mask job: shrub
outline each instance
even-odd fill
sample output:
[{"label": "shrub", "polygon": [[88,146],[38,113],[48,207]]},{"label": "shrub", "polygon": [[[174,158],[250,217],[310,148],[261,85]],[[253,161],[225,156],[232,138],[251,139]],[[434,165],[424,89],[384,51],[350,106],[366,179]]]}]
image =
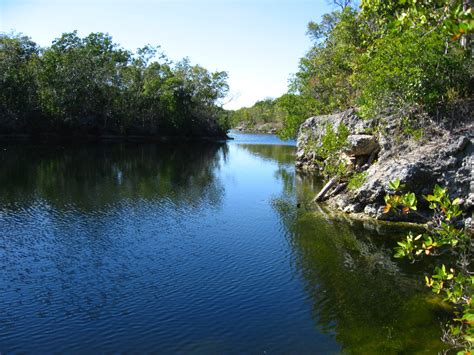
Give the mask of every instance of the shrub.
[{"label": "shrub", "polygon": [[415,30],[408,30],[403,32],[391,34],[376,40],[370,50],[359,58],[353,78],[353,82],[359,93],[358,102],[362,116],[375,116],[380,114],[406,110],[410,107],[418,105],[429,110],[436,102],[447,102],[454,92],[458,96],[469,96],[470,62],[464,51],[457,45],[453,44],[447,47],[446,43],[441,35],[435,32],[428,34],[423,34]]},{"label": "shrub", "polygon": [[361,187],[365,182],[367,178],[367,172],[356,172],[352,174],[352,175],[349,179],[347,187],[351,190],[355,190]]},{"label": "shrub", "polygon": [[348,167],[346,161],[341,158],[341,151],[347,144],[347,138],[349,134],[348,128],[342,123],[338,124],[337,131],[335,131],[332,124],[328,122],[326,125],[324,134],[321,138],[321,144],[313,148],[318,158],[316,162],[319,166],[322,174],[325,178],[339,177],[347,176],[348,172]]},{"label": "shrub", "polygon": [[[423,196],[434,213],[427,232],[416,235],[409,233],[405,240],[398,242],[395,252],[395,258],[407,258],[413,262],[425,257],[438,257],[442,255],[450,255],[453,264],[450,268],[443,263],[435,267],[433,274],[425,277],[426,285],[431,288],[434,293],[444,295],[443,300],[453,306],[453,319],[447,326],[447,330],[442,339],[456,348],[464,348],[469,354],[474,344],[474,308],[472,303],[474,278],[470,265],[472,261],[472,240],[458,225],[459,219],[462,214],[460,206],[462,202],[459,198],[451,200],[447,194],[447,190],[436,185],[431,195]],[[399,193],[403,187],[398,179],[389,183],[389,188],[392,192],[385,197],[386,204],[384,212],[394,211],[408,213],[416,211],[417,200],[413,193]]]}]

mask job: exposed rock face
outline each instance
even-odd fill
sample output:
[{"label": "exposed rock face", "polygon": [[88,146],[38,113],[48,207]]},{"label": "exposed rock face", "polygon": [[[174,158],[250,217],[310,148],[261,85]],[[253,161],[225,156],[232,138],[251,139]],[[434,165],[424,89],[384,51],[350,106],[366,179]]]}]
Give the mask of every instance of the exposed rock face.
[{"label": "exposed rock face", "polygon": [[369,155],[373,152],[379,149],[379,145],[376,137],[372,135],[362,134],[354,134],[348,136],[347,141],[348,139],[348,146],[346,149],[346,153],[354,156]]},{"label": "exposed rock face", "polygon": [[322,136],[326,133],[327,124],[331,124],[335,129],[342,123],[347,127],[352,134],[357,135],[366,133],[368,131],[372,130],[375,125],[374,121],[361,120],[356,114],[354,110],[351,109],[338,114],[310,117],[301,126],[299,130],[297,142],[297,155],[296,164],[297,168],[304,170],[315,171],[319,168],[316,162],[319,158],[316,154],[314,150],[321,141]]},{"label": "exposed rock face", "polygon": [[[392,116],[378,122],[361,120],[352,109],[336,115],[312,117],[305,121],[299,130],[297,148],[297,168],[317,172],[316,155],[314,150],[325,131],[326,122],[330,122],[335,126],[342,122],[347,126],[351,134],[348,138],[348,147],[344,153],[352,156],[351,158],[358,171],[365,170],[367,176],[362,186],[355,190],[346,190],[328,199],[329,205],[349,213],[362,213],[378,219],[412,220],[416,217],[397,216],[382,213],[388,182],[398,177],[406,186],[406,190],[415,192],[422,208],[424,203],[420,195],[430,193],[435,183],[448,188],[450,197],[461,197],[465,199],[464,210],[472,209],[474,205],[474,185],[473,181],[474,159],[474,124],[471,116],[456,128],[445,129],[439,125],[432,123],[429,127],[425,127],[425,136],[421,142],[410,139],[400,133],[400,121]],[[363,134],[371,131],[376,124],[385,129],[378,129],[376,135]],[[356,163],[362,158],[362,162]]]}]

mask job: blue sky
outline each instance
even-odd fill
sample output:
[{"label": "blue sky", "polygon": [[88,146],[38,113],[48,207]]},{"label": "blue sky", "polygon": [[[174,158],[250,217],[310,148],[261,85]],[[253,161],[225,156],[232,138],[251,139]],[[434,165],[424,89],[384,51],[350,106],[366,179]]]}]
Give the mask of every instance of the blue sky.
[{"label": "blue sky", "polygon": [[62,33],[77,30],[81,36],[93,32],[107,32],[123,47],[133,50],[146,44],[161,45],[163,51],[173,60],[189,57],[192,63],[201,65],[211,70],[224,70],[229,73],[230,101],[224,106],[231,109],[248,106],[265,97],[278,97],[286,91],[288,79],[297,69],[299,59],[309,48],[311,43],[305,34],[307,23],[312,20],[318,20],[323,13],[330,11],[327,0],[136,0],[0,0],[0,32],[23,32],[42,46],[47,46]]}]

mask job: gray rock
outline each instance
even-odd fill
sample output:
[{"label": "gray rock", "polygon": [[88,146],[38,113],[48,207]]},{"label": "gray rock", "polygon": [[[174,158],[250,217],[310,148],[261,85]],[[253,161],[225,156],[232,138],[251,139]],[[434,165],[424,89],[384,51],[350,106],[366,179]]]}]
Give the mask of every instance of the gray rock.
[{"label": "gray rock", "polygon": [[351,133],[356,134],[363,134],[372,130],[375,126],[375,120],[363,120],[358,117],[354,109],[350,109],[343,112],[331,115],[316,116],[309,118],[300,126],[297,139],[296,165],[300,170],[316,171],[320,168],[316,161],[321,158],[315,155],[315,149],[320,146],[322,137],[326,132],[327,125],[330,124],[335,130],[342,123],[348,128]]},{"label": "gray rock", "polygon": [[379,149],[379,144],[377,140],[373,135],[359,134],[353,134],[348,136],[347,140],[349,145],[345,151],[350,155],[357,156],[365,155],[369,155],[373,152]]},{"label": "gray rock", "polygon": [[[345,153],[356,157],[352,159],[356,168],[359,157],[365,156],[378,149],[378,158],[370,165],[366,163],[358,166],[366,169],[367,176],[363,185],[356,190],[346,190],[339,194],[328,199],[327,203],[331,206],[348,213],[362,212],[374,218],[392,220],[411,220],[406,216],[399,217],[381,213],[380,207],[384,205],[384,197],[388,191],[388,182],[398,178],[406,185],[406,190],[414,192],[418,197],[420,209],[428,206],[421,196],[431,192],[435,184],[447,187],[451,198],[461,197],[465,199],[464,208],[468,212],[474,208],[474,184],[473,180],[474,160],[474,123],[468,120],[459,126],[456,130],[433,124],[426,129],[425,141],[421,142],[404,138],[400,139],[400,120],[395,117],[390,117],[377,121],[366,121],[358,118],[353,109],[333,115],[311,117],[302,124],[298,133],[296,165],[299,169],[314,171],[318,168],[317,160],[322,158],[316,156],[315,150],[326,130],[327,122],[336,127],[343,122],[351,132],[348,138],[350,146]],[[377,130],[377,135],[362,134],[372,131],[376,124],[384,128]]]},{"label": "gray rock", "polygon": [[473,235],[474,237],[474,224],[472,218],[473,217],[468,217],[470,218],[466,218],[465,221],[464,229],[466,234],[472,237]]},{"label": "gray rock", "polygon": [[364,214],[365,214],[373,218],[379,219],[380,217],[383,213],[383,206],[382,206],[375,204],[368,204],[370,205],[366,205],[364,209]]}]

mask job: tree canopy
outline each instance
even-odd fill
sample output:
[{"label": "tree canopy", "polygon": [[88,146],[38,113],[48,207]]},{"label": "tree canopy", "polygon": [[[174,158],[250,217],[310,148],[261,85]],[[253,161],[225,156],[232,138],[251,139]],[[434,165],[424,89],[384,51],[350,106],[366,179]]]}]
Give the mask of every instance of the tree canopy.
[{"label": "tree canopy", "polygon": [[445,106],[462,99],[472,97],[473,79],[474,75],[471,38],[474,30],[474,18],[469,0],[362,0],[357,8],[352,1],[334,1],[337,10],[322,16],[321,21],[308,23],[307,33],[314,43],[304,57],[300,59],[299,69],[290,80],[288,93],[275,100],[283,114],[284,127],[279,134],[285,138],[295,137],[300,124],[311,115],[327,114],[355,107],[362,117],[372,117],[384,114],[403,113],[411,111],[415,108],[429,113],[440,105]]},{"label": "tree canopy", "polygon": [[[103,33],[93,33],[81,39],[74,31],[55,39],[49,48],[40,48],[28,36],[0,34],[0,132],[5,134],[18,133],[102,134],[177,135],[188,136],[205,134],[210,126],[217,126],[216,121],[222,114],[223,109],[219,105],[220,99],[226,96],[228,89],[226,72],[211,72],[198,65],[192,65],[187,58],[174,63],[161,52],[159,47],[146,46],[134,52],[124,49],[114,42],[110,35]],[[225,122],[221,121],[220,132],[226,132]]]}]

